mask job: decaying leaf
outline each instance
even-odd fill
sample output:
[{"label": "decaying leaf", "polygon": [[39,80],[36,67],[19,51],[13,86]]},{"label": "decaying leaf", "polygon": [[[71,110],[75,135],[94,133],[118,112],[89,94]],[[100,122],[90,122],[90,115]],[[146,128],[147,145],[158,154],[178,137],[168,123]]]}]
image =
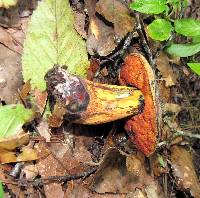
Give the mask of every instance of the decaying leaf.
[{"label": "decaying leaf", "polygon": [[134,19],[130,14],[130,12],[128,8],[119,0],[100,0],[96,5],[96,11],[100,14],[105,17],[106,20],[113,23],[114,27],[115,36],[120,39],[124,38],[124,37],[128,32],[132,32],[134,29],[135,23]]},{"label": "decaying leaf", "polygon": [[33,94],[34,96],[34,105],[36,110],[34,111],[41,113],[39,114],[43,114],[47,101],[47,93],[48,92],[44,91],[43,92],[38,89],[35,89]]},{"label": "decaying leaf", "polygon": [[[61,161],[55,158],[54,155],[51,154],[51,151],[49,151],[50,153],[49,155],[42,159],[40,161],[37,165],[37,168],[42,178],[46,178],[52,176],[57,176],[66,175],[67,173],[67,172]],[[59,183],[53,182],[44,186],[45,195],[50,198],[53,197],[64,197],[64,192],[61,185]],[[41,151],[42,152],[43,148]],[[39,149],[41,149],[40,147]]]},{"label": "decaying leaf", "polygon": [[[9,32],[5,29],[1,27],[0,28],[0,43],[1,43],[7,47],[11,50],[19,54],[21,54],[22,50],[22,48],[20,44],[15,41],[15,40]],[[1,6],[1,1],[0,3],[0,8]]]},{"label": "decaying leaf", "polygon": [[5,163],[16,162],[25,161],[34,160],[38,159],[37,153],[35,149],[29,148],[28,146],[24,147],[22,147],[21,152],[17,155],[13,150],[27,144],[29,141],[29,135],[26,133],[22,133],[9,138],[4,138],[0,140],[0,163]]},{"label": "decaying leaf", "polygon": [[194,166],[192,162],[193,161],[191,153],[190,153],[184,148],[176,145],[171,148],[171,157],[173,173],[177,180],[177,186],[181,189],[189,189],[193,197],[198,198],[200,197],[200,184],[197,177]]},{"label": "decaying leaf", "polygon": [[138,187],[145,192],[149,191],[149,197],[162,197],[162,193],[159,188],[158,184],[155,182],[151,176],[147,174],[144,165],[144,157],[142,156],[133,155],[125,156],[120,153],[117,149],[111,148],[105,153],[103,160],[98,170],[94,175],[94,177],[90,186],[90,189],[98,193],[112,193],[127,194],[127,198],[130,192],[134,192]]},{"label": "decaying leaf", "polygon": [[72,122],[84,124],[99,124],[108,122],[112,121],[132,115],[137,114],[141,109],[143,102],[143,97],[140,90],[133,88],[125,86],[108,85],[104,84],[96,83],[90,81],[68,73],[60,67],[56,67],[47,73],[45,77],[47,84],[47,90],[50,98],[51,104],[53,110],[60,113],[53,113],[57,119],[56,123],[61,123],[62,120],[65,119]]},{"label": "decaying leaf", "polygon": [[157,67],[161,73],[162,74],[162,78],[165,82],[166,87],[169,87],[175,85],[177,77],[177,76],[173,70],[172,69],[171,65],[169,63],[169,59],[167,55],[163,51],[158,58],[156,60]]},{"label": "decaying leaf", "polygon": [[28,95],[31,90],[31,86],[30,81],[29,79],[23,86],[21,90],[19,92],[18,91],[19,97],[24,104],[26,104],[26,100]]},{"label": "decaying leaf", "polygon": [[17,133],[21,131],[21,128],[24,123],[29,121],[32,119],[33,119],[34,112],[30,109],[26,109],[22,106],[24,105],[16,104],[18,105],[10,105],[0,106],[0,118],[1,122],[0,123],[0,137],[6,137],[17,134]]},{"label": "decaying leaf", "polygon": [[39,125],[37,127],[38,132],[41,136],[45,138],[46,142],[50,142],[50,140],[51,136],[49,126],[47,122],[45,121],[41,121]]},{"label": "decaying leaf", "polygon": [[18,0],[0,0],[0,8],[8,8],[17,4]]},{"label": "decaying leaf", "polygon": [[49,69],[53,67],[54,64],[66,65],[69,72],[84,76],[86,76],[86,72],[89,65],[85,43],[81,37],[74,29],[74,17],[68,0],[64,1],[59,0],[55,1],[45,0],[41,2],[40,1],[37,10],[33,14],[28,29],[24,46],[24,51],[22,59],[23,71],[23,76],[25,81],[31,78],[31,84],[34,89],[36,87],[44,91],[45,87],[44,76]]},{"label": "decaying leaf", "polygon": [[113,28],[107,25],[95,15],[96,0],[86,0],[85,2],[85,6],[88,12],[89,17],[90,21],[89,27],[87,40],[86,45],[87,43],[87,49],[89,54],[93,55],[96,53],[97,53],[101,56],[106,56],[112,52],[116,47],[117,46],[114,40],[114,32]]},{"label": "decaying leaf", "polygon": [[126,122],[125,128],[133,142],[135,142],[136,146],[147,156],[148,156],[154,152],[156,147],[157,141],[157,135],[158,131],[157,126],[157,116],[159,119],[159,115],[157,115],[157,106],[160,104],[156,104],[155,87],[155,79],[154,74],[149,64],[143,56],[139,54],[131,54],[126,57],[124,64],[122,66],[120,73],[120,80],[121,84],[126,85],[131,85],[141,90],[145,98],[145,102],[144,109],[142,113],[132,117],[131,119]]},{"label": "decaying leaf", "polygon": [[177,105],[179,104],[170,103],[166,103],[164,106],[164,111],[167,112],[175,113],[177,115],[181,110],[182,109],[181,106]]}]

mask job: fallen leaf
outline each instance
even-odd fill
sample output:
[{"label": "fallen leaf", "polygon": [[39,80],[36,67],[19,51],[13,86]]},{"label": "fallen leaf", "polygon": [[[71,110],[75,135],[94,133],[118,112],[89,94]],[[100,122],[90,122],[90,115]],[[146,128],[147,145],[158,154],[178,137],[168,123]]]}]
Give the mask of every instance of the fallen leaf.
[{"label": "fallen leaf", "polygon": [[[54,158],[53,155],[50,155],[45,158],[46,159],[39,160],[41,161],[37,164],[37,168],[39,171],[40,176],[41,174],[41,178],[46,178],[52,176],[61,176],[66,175],[66,171],[59,162],[59,161]],[[60,184],[56,182],[53,182],[46,185],[44,185],[45,196],[48,198],[56,197],[60,197],[60,198],[64,197],[64,192],[61,185]]]},{"label": "fallen leaf", "polygon": [[114,27],[115,36],[120,39],[124,38],[124,37],[128,32],[132,32],[133,31],[135,26],[135,22],[134,17],[131,16],[130,13],[129,9],[119,0],[114,0],[116,1],[110,0],[100,0],[96,5],[96,11],[100,14],[105,17],[106,20],[113,23]]},{"label": "fallen leaf", "polygon": [[[29,161],[38,159],[38,156],[36,150],[28,147],[29,146],[21,147],[29,143],[29,134],[27,133],[21,133],[14,136],[6,138],[1,138],[0,141],[0,163],[21,162],[19,161]],[[20,150],[20,154],[18,154],[15,152],[13,151],[17,148],[19,148],[22,147]]]},{"label": "fallen leaf", "polygon": [[87,43],[87,50],[90,55],[95,55],[93,54],[97,53],[101,56],[106,56],[112,52],[116,47],[117,46],[114,40],[114,31],[112,27],[106,25],[103,21],[98,18],[95,14],[96,1],[92,0],[86,0],[85,3],[85,8],[87,9],[89,17],[90,22],[89,25],[88,35],[86,45]]},{"label": "fallen leaf", "polygon": [[19,89],[23,84],[21,69],[20,60],[21,59],[19,54],[12,51],[6,47],[2,45],[0,45],[0,60],[1,64],[0,69],[0,80],[2,83],[3,80],[3,87],[1,83],[0,82],[0,99],[6,101],[7,104],[12,104],[17,103],[18,99],[18,91]]},{"label": "fallen leaf", "polygon": [[22,50],[22,46],[18,43],[16,41],[8,31],[5,31],[7,30],[1,27],[0,28],[0,43],[7,47],[8,48],[12,51],[17,53],[20,54],[21,54]]},{"label": "fallen leaf", "polygon": [[43,112],[44,112],[47,101],[47,99],[48,95],[46,91],[43,91],[43,92],[38,89],[35,89],[33,93],[34,97],[34,104],[37,112],[40,112],[38,113],[43,114]]},{"label": "fallen leaf", "polygon": [[41,121],[37,127],[38,132],[41,136],[45,138],[46,142],[50,142],[51,135],[50,132],[49,126],[47,122],[45,121]]},{"label": "fallen leaf", "polygon": [[95,75],[98,70],[99,68],[100,70],[100,64],[98,60],[97,59],[91,58],[90,61],[90,66],[87,72],[87,79],[93,81],[93,79],[95,76]]},{"label": "fallen leaf", "polygon": [[33,119],[34,114],[32,110],[24,108],[23,105],[19,104],[15,105],[10,105],[0,106],[0,121],[1,119],[0,126],[0,137],[6,137],[17,134],[17,133],[21,131],[21,126],[22,128],[23,124]]},{"label": "fallen leaf", "polygon": [[164,111],[167,112],[175,113],[176,115],[181,111],[182,107],[180,105],[172,103],[165,103],[164,107]]},{"label": "fallen leaf", "polygon": [[23,174],[24,173],[27,180],[31,180],[35,178],[38,174],[38,170],[36,165],[27,163],[27,164],[24,165],[22,169]]},{"label": "fallen leaf", "polygon": [[20,161],[30,161],[38,159],[38,157],[36,149],[29,148],[28,146],[24,146],[26,147],[22,147],[21,152],[17,157],[17,161],[19,162]]},{"label": "fallen leaf", "polygon": [[3,149],[11,151],[12,150],[16,149],[16,148],[27,144],[28,143],[30,138],[28,133],[22,133],[6,138],[0,138],[0,149]]},{"label": "fallen leaf", "polygon": [[29,80],[23,85],[22,89],[18,92],[20,98],[24,104],[26,104],[26,100],[29,93],[31,91],[31,87],[30,80]]},{"label": "fallen leaf", "polygon": [[132,192],[137,188],[144,188],[144,189],[151,185],[155,184],[156,187],[159,187],[154,182],[153,178],[146,173],[144,166],[144,158],[136,156],[136,155],[125,156],[121,154],[118,150],[114,148],[109,148],[103,158],[98,170],[94,175],[94,177],[90,186],[90,189],[98,193],[110,193],[115,194],[119,193],[120,194]]},{"label": "fallen leaf", "polygon": [[185,190],[189,189],[193,197],[198,198],[200,197],[200,184],[194,168],[192,155],[183,147],[177,146],[175,145],[171,147],[171,164],[173,172],[174,177],[175,176],[177,183],[178,187],[181,189],[185,189]]},{"label": "fallen leaf", "polygon": [[17,5],[15,4],[19,1],[17,0],[0,0],[0,8],[8,8],[12,6]]},{"label": "fallen leaf", "polygon": [[24,44],[24,50],[22,58],[23,74],[24,80],[26,81],[31,78],[31,84],[33,88],[38,88],[43,91],[46,87],[44,79],[45,73],[55,65],[53,64],[65,65],[67,66],[67,70],[72,73],[84,76],[86,76],[87,69],[89,65],[85,42],[84,41],[74,28],[74,18],[73,13],[68,0],[64,1],[57,1],[45,0],[38,3],[38,7],[33,13],[27,32],[26,37]]},{"label": "fallen leaf", "polygon": [[17,156],[16,152],[14,152],[9,150],[1,149],[0,147],[0,163],[6,163],[17,162],[26,161],[30,161],[38,159],[37,151],[34,149],[28,147],[24,147],[21,149],[21,153]]},{"label": "fallen leaf", "polygon": [[169,61],[170,61],[167,55],[163,51],[157,59],[156,58],[156,63],[157,67],[161,73],[162,75],[162,79],[166,81],[165,82],[166,87],[170,87],[174,85],[175,85],[177,79],[177,75],[175,73],[172,69],[171,64],[170,66]]},{"label": "fallen leaf", "polygon": [[77,32],[85,39],[87,38],[87,34],[85,30],[85,23],[86,17],[85,13],[77,11],[74,11],[75,21],[74,26]]}]

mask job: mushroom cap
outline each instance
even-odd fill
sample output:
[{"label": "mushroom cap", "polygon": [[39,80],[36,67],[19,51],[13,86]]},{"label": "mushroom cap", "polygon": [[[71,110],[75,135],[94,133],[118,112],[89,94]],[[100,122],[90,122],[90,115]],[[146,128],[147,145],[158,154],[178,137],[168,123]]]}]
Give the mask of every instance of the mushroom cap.
[{"label": "mushroom cap", "polygon": [[145,57],[140,54],[135,53],[127,56],[125,59],[124,63],[121,68],[119,80],[121,85],[130,85],[135,87],[141,90],[144,96],[145,102],[144,109],[142,113],[135,116],[128,120],[125,125],[125,129],[129,135],[130,139],[135,143],[137,148],[141,151],[147,156],[149,156],[155,151],[157,143],[157,122],[156,118],[157,112],[156,114],[155,95],[155,86],[154,75],[153,71],[150,66]]}]

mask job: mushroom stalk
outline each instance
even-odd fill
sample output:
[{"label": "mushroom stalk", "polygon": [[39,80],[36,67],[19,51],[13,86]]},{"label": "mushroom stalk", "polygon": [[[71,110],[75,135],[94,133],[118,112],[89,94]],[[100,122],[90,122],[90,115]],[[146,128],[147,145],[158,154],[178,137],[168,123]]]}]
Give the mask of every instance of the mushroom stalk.
[{"label": "mushroom stalk", "polygon": [[[64,119],[74,123],[87,124],[93,125],[94,124],[100,124],[124,118],[131,115],[135,115],[141,112],[143,108],[144,99],[141,91],[137,89],[132,87],[112,85],[102,84],[93,82],[82,78],[78,76],[69,74],[67,71],[60,67],[55,67],[47,73],[45,78],[47,85],[47,91],[49,96],[51,109],[54,115],[57,113],[56,117],[60,117],[60,120]],[[58,126],[62,123],[60,122]]]}]

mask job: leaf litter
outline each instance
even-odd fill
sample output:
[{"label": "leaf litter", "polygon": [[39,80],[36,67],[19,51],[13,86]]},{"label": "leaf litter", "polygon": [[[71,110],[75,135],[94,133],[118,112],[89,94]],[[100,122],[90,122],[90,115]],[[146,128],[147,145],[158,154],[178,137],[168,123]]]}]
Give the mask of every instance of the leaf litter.
[{"label": "leaf litter", "polygon": [[[68,66],[67,70],[72,74],[88,75],[89,79],[110,84],[113,82],[110,61],[115,61],[117,56],[121,61],[119,65],[131,57],[130,51],[144,55],[145,60],[150,60],[143,40],[137,26],[137,18],[128,8],[126,2],[105,0],[95,1],[86,0],[84,4],[77,1],[72,1],[73,12],[67,1],[64,3],[60,1],[46,1],[40,2],[30,20],[29,16],[35,8],[28,5],[29,9],[26,15],[27,6],[15,22],[4,23],[1,28],[3,33],[0,49],[9,51],[6,55],[10,58],[14,53],[14,61],[19,60],[18,70],[12,74],[17,81],[10,79],[2,78],[1,99],[2,103],[12,103],[11,98],[13,93],[19,94],[25,111],[22,115],[26,117],[29,106],[34,116],[20,120],[20,116],[17,117],[17,124],[12,122],[10,128],[14,136],[5,138],[0,141],[1,163],[0,176],[6,196],[13,194],[21,196],[30,195],[38,197],[43,194],[47,197],[154,197],[167,197],[171,195],[175,196],[179,193],[191,195],[195,197],[199,196],[198,166],[194,166],[191,153],[176,144],[186,144],[188,148],[194,148],[193,152],[198,154],[198,142],[176,134],[181,126],[185,128],[193,126],[190,130],[195,133],[198,131],[198,114],[194,114],[198,108],[197,94],[199,89],[198,78],[188,71],[183,74],[180,68],[183,61],[168,58],[163,52],[156,58],[156,67],[159,71],[158,75],[151,71],[151,63],[147,72],[144,66],[135,77],[135,82],[131,84],[126,82],[130,73],[124,74],[120,73],[120,78],[125,80],[127,85],[141,89],[145,97],[145,105],[154,113],[154,108],[149,104],[153,103],[157,108],[161,106],[163,111],[161,116],[158,110],[156,115],[161,121],[164,113],[162,129],[156,137],[156,145],[152,139],[153,132],[141,145],[135,138],[136,131],[123,130],[128,119],[92,126],[84,126],[69,122],[69,111],[55,103],[46,103],[51,99],[45,90],[44,74],[55,64]],[[138,30],[139,39],[131,36],[131,41],[124,49],[122,44],[128,33]],[[156,151],[148,159],[143,155],[146,142]],[[58,32],[55,31],[55,7],[63,11],[58,24]],[[23,50],[23,76],[28,82],[22,87],[22,77],[17,74],[22,72],[20,59]],[[162,104],[158,104],[158,95],[153,83],[158,82],[162,92],[159,96]],[[8,70],[9,60],[3,68],[5,74],[11,73],[12,69]],[[162,46],[149,45],[151,51],[155,51]],[[48,15],[52,26],[48,26],[44,13]],[[64,49],[72,42],[75,49],[71,50]],[[115,107],[116,103],[110,103],[106,106],[109,110]],[[148,137],[144,130],[137,133],[142,137]],[[65,27],[68,22],[72,32],[65,31]],[[72,17],[74,12],[75,20],[67,21],[67,16]],[[89,63],[87,54],[93,62],[88,72]],[[53,114],[49,117],[52,104],[55,104]],[[151,93],[146,94],[149,80]],[[103,123],[105,118],[98,117],[98,123]],[[87,64],[78,68],[80,60]],[[2,125],[0,129],[4,129],[7,124],[2,120]],[[63,49],[61,60],[57,52]],[[70,41],[66,38],[71,38],[71,32],[74,37],[74,41]],[[31,21],[27,30],[26,25],[27,19]],[[11,113],[7,112],[6,118],[10,119]],[[23,48],[23,39],[26,34],[26,40]],[[144,111],[144,105],[140,110],[139,115]],[[2,54],[2,62],[7,59]],[[192,94],[188,95],[188,90],[192,90]],[[9,108],[8,104],[0,108]],[[41,23],[45,28],[38,28]],[[109,60],[105,65],[102,60]],[[10,176],[14,171],[17,176]],[[93,111],[98,111],[98,105]],[[45,110],[50,104],[49,111]],[[82,49],[82,56],[78,56]],[[73,110],[77,106],[73,103]],[[22,26],[18,29],[19,25],[21,21]],[[23,17],[28,17],[25,22]],[[137,118],[132,117],[132,122]],[[44,54],[47,49],[48,55]],[[120,97],[126,96],[121,93]],[[144,124],[143,129],[148,127]],[[144,18],[143,22],[148,23]],[[35,45],[36,40],[39,45]],[[108,100],[105,95],[104,100]],[[57,47],[53,46],[53,42]],[[37,56],[33,55],[37,52]],[[20,101],[16,95],[16,99]]]}]

